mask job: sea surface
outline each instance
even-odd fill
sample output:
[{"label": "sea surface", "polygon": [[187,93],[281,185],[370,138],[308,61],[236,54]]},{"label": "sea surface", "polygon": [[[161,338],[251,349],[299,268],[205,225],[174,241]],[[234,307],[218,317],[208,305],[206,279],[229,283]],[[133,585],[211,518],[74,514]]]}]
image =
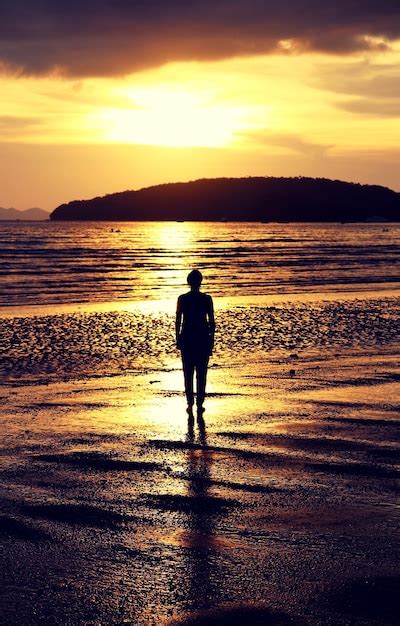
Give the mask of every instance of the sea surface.
[{"label": "sea surface", "polygon": [[184,287],[187,271],[194,267],[201,269],[205,277],[204,289],[214,296],[256,296],[273,294],[308,293],[392,289],[400,284],[400,224],[311,224],[148,222],[144,223],[54,222],[10,222],[0,224],[0,307],[84,303],[175,299],[178,291]]}]

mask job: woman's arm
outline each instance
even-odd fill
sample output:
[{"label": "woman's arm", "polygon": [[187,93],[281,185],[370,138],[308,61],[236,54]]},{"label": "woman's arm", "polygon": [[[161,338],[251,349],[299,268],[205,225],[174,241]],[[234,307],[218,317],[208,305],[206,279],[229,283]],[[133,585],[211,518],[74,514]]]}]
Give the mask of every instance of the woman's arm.
[{"label": "woman's arm", "polygon": [[176,315],[175,326],[176,343],[178,350],[180,347],[179,342],[181,326],[182,322],[182,309],[181,296],[179,296],[177,303]]},{"label": "woman's arm", "polygon": [[211,296],[209,296],[208,307],[208,312],[207,310],[209,327],[211,342],[211,351],[213,350],[214,346],[215,324],[215,319],[214,312],[213,301]]}]

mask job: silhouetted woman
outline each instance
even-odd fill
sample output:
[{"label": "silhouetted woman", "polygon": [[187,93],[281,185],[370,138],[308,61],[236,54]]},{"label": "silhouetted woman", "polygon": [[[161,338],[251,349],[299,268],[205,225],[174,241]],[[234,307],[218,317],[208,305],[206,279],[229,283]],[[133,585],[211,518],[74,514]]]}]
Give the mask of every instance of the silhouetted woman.
[{"label": "silhouetted woman", "polygon": [[181,351],[187,402],[188,406],[187,411],[191,415],[194,402],[194,395],[193,386],[194,372],[196,369],[196,397],[197,411],[200,416],[204,410],[203,405],[205,394],[207,371],[209,358],[213,351],[215,327],[213,304],[212,297],[199,291],[203,278],[201,272],[197,270],[193,270],[188,274],[187,281],[190,287],[190,291],[179,296],[177,304],[176,321],[176,339],[177,347]]}]

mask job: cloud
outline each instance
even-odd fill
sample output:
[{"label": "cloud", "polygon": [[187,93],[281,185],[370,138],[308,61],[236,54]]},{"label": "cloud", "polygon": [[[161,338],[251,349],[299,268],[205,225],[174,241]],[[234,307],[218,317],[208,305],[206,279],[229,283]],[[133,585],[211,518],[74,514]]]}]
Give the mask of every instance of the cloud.
[{"label": "cloud", "polygon": [[36,75],[54,72],[77,77],[123,75],[140,69],[180,60],[207,60],[275,52],[287,54],[313,50],[342,54],[363,50],[386,49],[392,41],[400,37],[400,13],[397,0],[338,0],[331,2],[316,0],[217,0],[93,0],[86,2],[78,0],[3,0],[0,6],[0,61],[4,70]]},{"label": "cloud", "polygon": [[335,147],[332,145],[318,144],[304,140],[299,136],[295,134],[270,131],[266,129],[249,133],[242,133],[239,135],[241,139],[246,141],[253,145],[273,146],[285,148],[291,152],[307,156],[313,158],[320,158],[326,155],[329,149]]},{"label": "cloud", "polygon": [[91,109],[96,106],[105,107],[110,107],[114,109],[133,110],[141,110],[143,107],[133,101],[131,97],[99,91],[94,88],[90,89],[85,86],[81,88],[77,87],[70,88],[66,81],[59,84],[58,90],[54,88],[40,89],[37,93],[52,101],[64,103],[68,106],[71,104],[75,105],[77,104],[82,107],[87,107]]},{"label": "cloud", "polygon": [[42,120],[36,117],[24,117],[5,115],[0,115],[0,138],[3,139],[11,138],[13,140],[18,137],[40,133],[42,124]]},{"label": "cloud", "polygon": [[397,64],[382,65],[368,61],[361,61],[336,68],[325,66],[319,68],[319,77],[316,84],[320,88],[328,90],[338,94],[345,94],[354,98],[336,102],[335,107],[350,112],[375,117],[400,117],[400,73]]},{"label": "cloud", "polygon": [[400,99],[388,100],[374,100],[361,98],[363,99],[345,101],[338,104],[338,107],[349,112],[359,114],[364,114],[372,117],[376,117],[380,118],[385,117],[396,117],[400,118]]},{"label": "cloud", "polygon": [[316,83],[317,87],[339,93],[367,97],[387,98],[400,97],[400,72],[397,64],[389,64],[385,65],[371,62],[367,60],[363,60],[354,63],[342,64],[334,66],[326,64],[321,65],[317,68],[318,76]]}]

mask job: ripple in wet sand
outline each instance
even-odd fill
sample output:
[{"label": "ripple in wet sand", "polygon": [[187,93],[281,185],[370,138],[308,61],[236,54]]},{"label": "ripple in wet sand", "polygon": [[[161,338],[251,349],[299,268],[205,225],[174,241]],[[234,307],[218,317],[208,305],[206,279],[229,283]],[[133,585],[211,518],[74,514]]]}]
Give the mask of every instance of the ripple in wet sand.
[{"label": "ripple in wet sand", "polygon": [[73,452],[69,454],[46,454],[38,455],[32,458],[41,461],[51,463],[61,463],[99,470],[110,471],[152,471],[165,469],[164,465],[160,463],[147,461],[137,461],[125,460],[108,457],[96,452]]},{"label": "ripple in wet sand", "polygon": [[293,617],[280,612],[276,612],[268,608],[241,606],[234,606],[198,612],[194,615],[181,620],[170,622],[169,626],[232,626],[236,625],[249,626],[304,626],[305,622],[298,618]]},{"label": "ripple in wet sand", "polygon": [[305,469],[336,474],[341,474],[351,476],[362,476],[374,478],[379,478],[383,477],[390,478],[400,478],[400,473],[396,470],[384,467],[359,463],[324,463],[305,463]]},{"label": "ripple in wet sand", "polygon": [[207,496],[188,496],[177,494],[169,494],[153,495],[149,494],[143,497],[143,501],[147,507],[162,510],[175,512],[196,513],[207,515],[222,513],[227,510],[232,508],[241,506],[238,501],[219,497]]},{"label": "ripple in wet sand", "polygon": [[46,540],[48,541],[52,539],[48,534],[41,530],[33,527],[26,523],[13,517],[5,515],[0,515],[0,535],[7,536],[16,539],[33,542]]},{"label": "ripple in wet sand", "polygon": [[359,624],[363,618],[369,623],[392,625],[398,624],[398,597],[400,579],[397,577],[382,577],[354,578],[345,582],[342,587],[327,594],[326,601],[337,608],[338,612],[346,614],[346,623]]},{"label": "ripple in wet sand", "polygon": [[91,526],[109,528],[113,528],[126,522],[133,521],[133,518],[121,514],[117,512],[89,505],[75,504],[61,504],[44,504],[40,505],[28,504],[21,507],[24,513],[34,518],[39,518],[71,524],[85,526]]}]

